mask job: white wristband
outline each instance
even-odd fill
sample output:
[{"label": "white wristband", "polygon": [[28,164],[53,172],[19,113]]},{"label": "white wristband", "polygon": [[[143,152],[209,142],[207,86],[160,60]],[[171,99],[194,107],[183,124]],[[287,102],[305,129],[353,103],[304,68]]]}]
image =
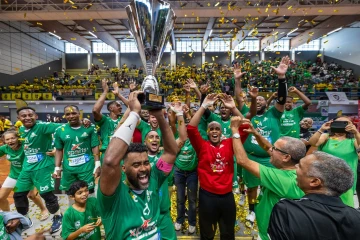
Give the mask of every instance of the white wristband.
[{"label": "white wristband", "polygon": [[177,112],[176,115],[177,116],[183,116],[183,111],[179,111],[181,112]]},{"label": "white wristband", "polygon": [[61,167],[55,167],[55,168],[54,172],[61,171]]},{"label": "white wristband", "polygon": [[130,145],[131,140],[139,119],[140,119],[140,117],[137,113],[132,111],[129,115],[127,119],[125,121],[118,129],[114,134],[113,137],[116,138],[123,140],[123,141],[129,145]]},{"label": "white wristband", "polygon": [[202,107],[206,110],[207,109],[209,105],[203,103],[201,106]]},{"label": "white wristband", "polygon": [[102,167],[100,165],[100,161],[95,161],[95,166],[93,171],[93,175],[99,167]]}]

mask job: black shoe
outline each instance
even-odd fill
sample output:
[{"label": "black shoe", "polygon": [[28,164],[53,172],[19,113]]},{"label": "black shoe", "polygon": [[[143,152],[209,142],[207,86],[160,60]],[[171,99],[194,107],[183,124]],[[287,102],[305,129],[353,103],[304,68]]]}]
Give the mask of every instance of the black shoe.
[{"label": "black shoe", "polygon": [[61,231],[62,225],[62,221],[63,215],[61,214],[59,215],[54,215],[52,219],[53,222],[50,230],[50,234],[52,234],[58,232],[60,229]]}]

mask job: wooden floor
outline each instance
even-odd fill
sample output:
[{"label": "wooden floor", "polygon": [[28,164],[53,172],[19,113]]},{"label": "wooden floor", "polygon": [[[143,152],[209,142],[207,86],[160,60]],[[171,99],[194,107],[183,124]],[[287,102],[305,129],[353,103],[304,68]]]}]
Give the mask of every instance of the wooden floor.
[{"label": "wooden floor", "polygon": [[[9,173],[10,167],[10,162],[6,160],[6,157],[4,156],[0,158],[0,184],[2,184],[5,180]],[[12,191],[8,198],[9,203],[12,204],[13,202],[13,193]]]}]

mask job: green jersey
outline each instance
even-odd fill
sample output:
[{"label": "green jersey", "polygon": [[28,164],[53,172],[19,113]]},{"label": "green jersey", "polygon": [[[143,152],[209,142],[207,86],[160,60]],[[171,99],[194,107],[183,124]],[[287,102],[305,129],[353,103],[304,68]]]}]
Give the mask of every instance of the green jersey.
[{"label": "green jersey", "polygon": [[10,238],[6,231],[3,217],[4,216],[0,215],[0,240],[10,240]]},{"label": "green jersey", "polygon": [[87,128],[81,125],[80,127],[76,128],[71,127],[69,124],[64,124],[56,130],[55,135],[55,146],[57,150],[64,150],[63,161],[63,170],[73,173],[80,173],[90,171],[92,171],[95,167],[92,149],[100,144],[98,139],[96,130],[94,125]]},{"label": "green jersey", "polygon": [[114,120],[109,117],[102,115],[102,117],[100,121],[96,122],[96,124],[99,128],[100,126],[100,136],[102,144],[101,148],[100,149],[101,152],[105,152],[110,141],[111,136],[113,135],[121,119],[121,117],[117,118],[119,119]]},{"label": "green jersey", "polygon": [[[100,215],[98,208],[98,204],[96,198],[91,197],[87,199],[85,212],[80,212],[71,206],[66,210],[63,217],[62,230],[61,237],[66,240],[72,232],[73,233],[85,225],[91,223],[96,223],[97,219]],[[92,240],[100,240],[101,236],[100,227],[96,227],[91,232],[87,233],[82,233],[75,239],[79,240],[83,240],[87,239]]]},{"label": "green jersey", "polygon": [[159,216],[160,216],[159,191],[167,177],[163,172],[157,169],[157,167],[153,167],[151,170],[148,189],[141,191],[132,191],[124,180],[120,182],[115,192],[112,196],[106,196],[102,194],[101,187],[99,187],[97,197],[101,215],[104,226],[107,239],[115,240],[134,239],[143,239],[154,240],[160,239],[160,232],[158,224]]},{"label": "green jersey", "polygon": [[198,163],[198,159],[195,151],[192,145],[191,144],[189,139],[187,139],[184,144],[177,156],[175,163],[175,166],[181,170],[186,171],[192,171],[196,169]]},{"label": "green jersey", "polygon": [[[149,133],[152,129],[149,123],[144,122],[146,121],[140,120],[139,124],[137,125],[137,129],[139,129],[141,133],[142,137],[142,143],[145,143],[145,139],[148,132]],[[162,134],[159,127],[155,130],[157,132],[160,138],[160,144],[162,147]]]},{"label": "green jersey", "polygon": [[57,128],[63,124],[48,122],[43,122],[37,121],[33,127],[27,130],[24,126],[20,127],[19,132],[21,139],[23,139],[25,159],[24,158],[23,170],[28,171],[39,170],[51,166],[55,166],[54,157],[46,155],[46,152],[53,150],[52,145],[52,136]]},{"label": "green jersey", "polygon": [[203,115],[198,126],[198,128],[199,132],[203,139],[208,140],[207,131],[207,121],[204,117]]},{"label": "green jersey", "polygon": [[[259,115],[252,117],[251,121],[255,129],[266,139],[272,144],[273,144],[279,139],[280,135],[280,119],[283,113],[278,111],[275,107],[270,107],[263,115]],[[255,135],[249,135],[244,144],[244,147],[247,153],[260,157],[269,157],[269,154],[262,148],[261,148],[256,140]]]},{"label": "green jersey", "polygon": [[[165,181],[161,187],[161,188],[159,192],[160,202],[160,213],[163,214],[169,212],[170,207],[171,203],[170,201],[168,188],[170,179],[171,177],[169,173],[168,180],[169,181]],[[159,151],[159,153],[158,154],[154,156],[148,155],[148,157],[150,164],[152,168],[156,168],[156,163],[161,156],[163,152],[164,151]]]},{"label": "green jersey", "polygon": [[258,198],[259,203],[256,206],[255,210],[258,227],[260,236],[262,240],[268,240],[267,231],[272,210],[276,203],[282,198],[294,199],[298,199],[304,196],[303,191],[297,186],[296,175],[296,170],[283,170],[259,165],[261,186],[261,192]]},{"label": "green jersey", "polygon": [[18,150],[14,150],[10,147],[7,145],[2,145],[4,146],[0,146],[0,157],[4,155],[6,155],[7,160],[9,160],[11,164],[9,176],[10,178],[17,179],[22,169],[23,162],[25,157],[24,152],[23,146],[21,146]]},{"label": "green jersey", "polygon": [[304,107],[300,106],[288,111],[285,110],[280,120],[280,135],[283,136],[287,136],[297,138],[301,137],[300,136],[300,120],[302,119],[305,112]]}]

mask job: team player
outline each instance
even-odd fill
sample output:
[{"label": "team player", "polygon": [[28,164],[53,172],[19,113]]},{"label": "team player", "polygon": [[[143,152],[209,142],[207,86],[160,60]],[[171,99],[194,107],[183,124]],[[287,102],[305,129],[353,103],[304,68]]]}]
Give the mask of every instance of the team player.
[{"label": "team player", "polygon": [[[146,146],[141,144],[130,144],[135,128],[140,118],[139,114],[141,109],[141,105],[137,98],[139,92],[136,91],[129,94],[129,106],[131,110],[129,116],[126,120],[115,133],[109,145],[104,158],[97,197],[99,203],[100,211],[107,239],[117,240],[124,239],[161,239],[159,227],[160,209],[160,203],[159,190],[163,184],[167,180],[167,176],[171,171],[175,161],[178,148],[172,133],[164,117],[162,110],[156,110],[150,111],[151,115],[155,116],[158,122],[162,133],[164,145],[164,152],[153,167],[151,167]],[[121,174],[122,170],[125,174],[127,178],[121,182]],[[125,164],[120,168],[120,163],[123,158]]]},{"label": "team player", "polygon": [[[10,129],[4,133],[2,137],[4,141],[5,145],[0,146],[0,157],[6,155],[7,160],[11,163],[9,175],[5,180],[0,189],[0,206],[1,210],[6,211],[10,211],[10,207],[7,198],[15,186],[20,173],[21,172],[25,156],[22,142],[19,139],[17,130],[12,130]],[[41,200],[40,196],[37,195],[37,191],[33,190],[29,192],[28,197],[39,207],[41,211],[41,215],[40,220],[43,221],[49,217],[49,213]]]},{"label": "team player", "polygon": [[64,218],[61,236],[65,240],[80,240],[84,239],[95,240],[101,240],[101,234],[100,229],[101,221],[100,214],[98,210],[98,206],[96,198],[89,197],[89,191],[87,183],[84,181],[77,181],[72,184],[67,192],[69,196],[74,202],[74,204],[68,208],[64,214]]},{"label": "team player", "polygon": [[[279,79],[278,96],[275,106],[266,110],[267,104],[265,98],[261,96],[257,96],[256,101],[257,110],[256,112],[256,116],[252,116],[251,121],[255,129],[272,144],[280,137],[280,119],[283,113],[287,94],[287,88],[285,74],[287,71],[290,60],[288,57],[284,57],[277,68],[272,67]],[[257,190],[260,183],[260,179],[251,174],[247,170],[243,170],[243,178],[245,185],[249,188],[247,189],[249,208],[249,213],[246,218],[250,226],[253,225],[255,218],[255,203],[257,196]],[[271,167],[269,154],[261,148],[256,140],[254,135],[250,135],[244,144],[245,149],[249,158],[250,159],[263,165]],[[246,115],[249,110],[239,96],[238,100],[239,108],[242,114]],[[235,81],[240,82],[242,76],[246,73],[241,72],[241,68],[237,68],[234,72]],[[240,84],[236,84],[236,92],[241,92],[241,88],[239,91]]]},{"label": "team player", "polygon": [[14,193],[14,201],[18,212],[24,215],[28,214],[29,204],[27,196],[28,192],[35,186],[39,191],[41,197],[45,200],[45,204],[49,212],[54,215],[50,233],[55,233],[61,229],[62,220],[62,216],[57,198],[52,191],[54,190],[54,181],[51,174],[54,172],[54,158],[46,154],[48,151],[52,151],[52,136],[55,130],[62,124],[38,122],[37,120],[38,116],[33,108],[27,106],[17,109],[18,118],[24,125],[19,129],[19,133],[24,142],[24,151],[25,157],[23,167],[16,184],[17,192]]},{"label": "team player", "polygon": [[98,177],[100,173],[99,148],[99,143],[97,133],[94,125],[87,128],[83,126],[80,120],[80,112],[77,106],[70,105],[64,108],[65,117],[68,122],[57,129],[55,133],[55,149],[56,147],[55,160],[56,166],[55,168],[54,177],[60,178],[61,174],[61,162],[63,167],[60,189],[63,190],[68,190],[72,183],[78,180],[82,180],[86,182],[91,193],[94,193],[95,182],[94,177]]},{"label": "team player", "polygon": [[[102,79],[102,84],[103,92],[95,104],[92,111],[96,125],[100,127],[100,135],[102,144],[100,149],[101,155],[101,162],[105,152],[108,146],[110,139],[114,132],[121,118],[122,109],[121,104],[117,101],[110,101],[107,105],[107,109],[110,113],[109,116],[106,116],[101,113],[101,110],[105,102],[109,89],[106,79]],[[119,94],[118,89],[114,89],[115,94]]]}]

